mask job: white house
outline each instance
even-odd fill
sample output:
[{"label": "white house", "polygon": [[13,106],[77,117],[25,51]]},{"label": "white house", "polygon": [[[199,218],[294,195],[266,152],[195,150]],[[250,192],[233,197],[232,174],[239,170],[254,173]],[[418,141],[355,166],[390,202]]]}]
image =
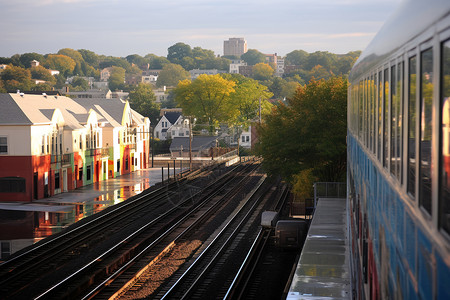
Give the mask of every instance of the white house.
[{"label": "white house", "polygon": [[183,119],[181,113],[182,112],[174,111],[166,111],[168,112],[164,112],[154,130],[154,137],[161,140],[165,140],[169,138],[167,132],[169,128],[176,124],[181,124],[181,123]]},{"label": "white house", "polygon": [[241,60],[232,60],[232,64],[231,62],[229,69],[229,73],[234,74],[238,74],[239,72],[239,67],[242,66],[247,66],[247,63],[245,61]]}]

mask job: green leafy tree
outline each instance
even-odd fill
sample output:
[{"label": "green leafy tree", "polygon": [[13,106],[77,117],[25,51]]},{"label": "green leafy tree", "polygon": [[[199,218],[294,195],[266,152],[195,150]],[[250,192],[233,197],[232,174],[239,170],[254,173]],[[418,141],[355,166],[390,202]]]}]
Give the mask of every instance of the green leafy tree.
[{"label": "green leafy tree", "polygon": [[223,77],[235,82],[234,92],[231,95],[231,107],[236,110],[235,114],[230,116],[230,118],[227,123],[237,126],[241,126],[247,129],[250,123],[258,119],[261,103],[261,111],[262,115],[269,113],[272,106],[267,100],[274,95],[268,90],[267,86],[262,85],[257,81],[253,79],[245,77],[239,74],[225,74]]},{"label": "green leafy tree", "polygon": [[174,91],[175,93],[175,100],[182,109],[185,115],[197,118],[200,123],[209,125],[210,132],[213,132],[214,128],[221,122],[226,122],[237,114],[237,109],[233,104],[231,94],[235,92],[234,88],[236,84],[234,81],[224,79],[219,74],[215,75],[206,75],[202,74],[193,81],[187,79],[180,82]]},{"label": "green leafy tree", "polygon": [[149,117],[152,123],[155,124],[158,122],[156,120],[159,115],[160,106],[156,101],[156,97],[154,93],[150,84],[140,83],[134,90],[130,91],[129,100],[131,108],[135,110],[144,116]]},{"label": "green leafy tree", "polygon": [[168,86],[177,86],[179,82],[179,81],[184,80],[190,78],[190,74],[181,66],[176,64],[165,64],[158,77],[156,85],[157,87]]},{"label": "green leafy tree", "polygon": [[[82,55],[84,61],[91,66],[95,68],[98,68],[99,62],[99,58],[97,54],[92,51],[84,49],[81,49],[77,51]],[[87,75],[86,72],[85,74]]]},{"label": "green leafy tree", "polygon": [[263,63],[267,60],[266,59],[265,55],[257,50],[253,49],[249,49],[247,52],[241,55],[241,59],[245,61],[249,65],[255,65],[259,63]]},{"label": "green leafy tree", "polygon": [[45,59],[44,63],[43,65],[48,68],[60,71],[66,77],[72,74],[74,69],[76,65],[76,62],[71,58],[65,55],[57,54],[49,54]]},{"label": "green leafy tree", "polygon": [[264,158],[264,167],[269,174],[278,174],[292,182],[295,175],[312,168],[312,176],[322,181],[340,181],[345,179],[346,165],[346,130],[347,80],[342,77],[334,77],[327,80],[312,80],[308,85],[298,88],[294,96],[288,100],[287,104],[281,103],[273,109],[272,113],[264,118],[262,125],[258,128],[259,136],[259,141],[256,152]]},{"label": "green leafy tree", "polygon": [[126,73],[125,69],[120,67],[114,66],[112,66],[111,73],[109,80],[109,87],[111,91],[122,90],[124,89],[125,85],[125,73]]},{"label": "green leafy tree", "polygon": [[154,54],[147,54],[145,57],[148,61],[149,59],[150,69],[154,69],[158,70],[163,69],[163,66],[170,63],[170,62],[166,57],[158,56]]},{"label": "green leafy tree", "polygon": [[183,66],[183,58],[188,57],[193,59],[193,55],[191,47],[184,43],[180,42],[168,48],[168,53],[167,58],[170,62],[174,64],[178,64]]},{"label": "green leafy tree", "polygon": [[295,93],[297,89],[301,86],[298,82],[294,81],[289,81],[284,84],[281,91],[280,98],[291,98]]},{"label": "green leafy tree", "polygon": [[71,85],[72,89],[70,90],[74,90],[85,91],[89,89],[89,82],[83,78],[79,77],[75,77],[72,81]]},{"label": "green leafy tree", "polygon": [[16,90],[27,91],[31,90],[34,84],[31,78],[31,74],[29,70],[18,66],[8,65],[8,67],[0,73],[0,78],[2,79],[4,87],[8,92],[16,92]]},{"label": "green leafy tree", "polygon": [[39,61],[40,63],[44,61],[44,56],[40,54],[36,53],[32,52],[34,53],[25,53],[20,56],[19,60],[22,67],[26,68],[30,68],[31,66],[31,62],[34,60]]},{"label": "green leafy tree", "polygon": [[149,63],[149,59],[147,59],[137,54],[127,55],[126,60],[131,64],[133,64],[140,68],[144,67],[145,66]]},{"label": "green leafy tree", "polygon": [[120,67],[128,71],[131,67],[131,64],[125,59],[116,57],[108,56],[110,57],[106,57],[100,60],[99,65],[99,69],[104,69],[104,68],[116,66],[114,67]]},{"label": "green leafy tree", "polygon": [[285,62],[286,65],[296,65],[302,67],[305,65],[309,55],[306,51],[302,50],[294,50],[286,55]]}]

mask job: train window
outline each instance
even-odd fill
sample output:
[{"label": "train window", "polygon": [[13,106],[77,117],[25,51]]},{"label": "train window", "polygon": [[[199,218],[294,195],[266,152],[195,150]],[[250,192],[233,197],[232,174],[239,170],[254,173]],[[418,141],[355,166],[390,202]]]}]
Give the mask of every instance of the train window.
[{"label": "train window", "polygon": [[382,133],[382,97],[383,93],[382,82],[382,73],[380,70],[378,78],[378,101],[377,99],[378,110],[377,115],[378,113],[378,136],[377,140],[378,146],[377,156],[379,161],[381,161],[381,157]]},{"label": "train window", "polygon": [[377,136],[376,131],[377,125],[376,127],[377,121],[377,77],[377,73],[374,74],[373,87],[373,131],[373,153],[376,153],[376,138]]},{"label": "train window", "polygon": [[416,169],[415,165],[416,159],[416,120],[417,116],[416,107],[416,92],[417,58],[414,56],[409,59],[408,82],[408,141],[407,145],[408,149],[407,154],[408,155],[407,162],[407,189],[408,193],[415,197],[415,191]]},{"label": "train window", "polygon": [[389,69],[385,69],[384,72],[384,100],[383,121],[383,166],[387,168],[388,167],[389,157],[388,139],[389,117]]},{"label": "train window", "polygon": [[359,104],[359,139],[362,140],[363,134],[363,83],[361,80],[359,83],[358,91],[357,95]]},{"label": "train window", "polygon": [[442,127],[440,145],[441,166],[440,175],[439,215],[440,213],[439,220],[440,227],[450,234],[450,39],[442,45],[442,72],[441,81],[442,85],[441,94],[441,117]]},{"label": "train window", "polygon": [[374,78],[372,74],[369,80],[369,94],[370,92],[369,99],[369,148],[373,153],[373,139],[374,131],[373,133],[374,126],[373,122],[374,116]]},{"label": "train window", "polygon": [[391,155],[390,164],[390,170],[393,175],[397,178],[397,145],[396,141],[397,133],[396,127],[397,129],[397,107],[396,102],[399,102],[396,100],[397,96],[396,67],[395,65],[391,67],[391,102],[391,136],[390,145],[391,143],[390,152],[391,150],[390,157]]},{"label": "train window", "polygon": [[364,81],[364,138],[365,146],[368,147],[368,119],[369,121],[368,114],[368,89],[367,87],[368,81],[366,78]]},{"label": "train window", "polygon": [[431,48],[421,53],[421,73],[420,96],[420,141],[419,152],[420,156],[419,165],[419,203],[427,212],[431,214],[431,195],[432,179],[431,175],[432,167],[432,119],[433,85],[433,52]]},{"label": "train window", "polygon": [[398,119],[397,126],[398,124],[397,130],[398,134],[397,138],[398,142],[398,158],[399,156],[398,172],[399,176],[398,177],[400,183],[403,182],[403,129],[403,100],[402,102],[403,96],[403,91],[404,63],[403,61],[398,64],[398,78],[397,82],[398,104]]}]

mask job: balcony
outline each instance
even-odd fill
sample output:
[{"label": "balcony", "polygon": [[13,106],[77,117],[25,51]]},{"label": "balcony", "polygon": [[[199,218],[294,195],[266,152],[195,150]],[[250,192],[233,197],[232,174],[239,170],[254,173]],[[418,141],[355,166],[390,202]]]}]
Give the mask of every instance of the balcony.
[{"label": "balcony", "polygon": [[89,156],[91,157],[95,156],[104,157],[109,157],[109,148],[97,148],[93,149],[86,149],[85,152],[85,156]]}]

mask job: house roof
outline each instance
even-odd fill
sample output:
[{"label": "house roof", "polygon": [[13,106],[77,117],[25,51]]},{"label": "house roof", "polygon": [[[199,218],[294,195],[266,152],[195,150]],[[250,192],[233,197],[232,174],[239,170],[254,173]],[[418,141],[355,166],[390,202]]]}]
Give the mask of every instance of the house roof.
[{"label": "house roof", "polygon": [[[216,141],[218,137],[214,136],[194,136],[192,139],[192,146],[191,150],[194,151],[199,151],[203,150],[208,149],[215,146],[216,145]],[[175,137],[172,141],[170,148],[170,151],[180,151],[182,146],[183,151],[189,151],[189,137]]]},{"label": "house roof", "polygon": [[0,94],[0,107],[3,109],[0,109],[0,124],[6,124],[4,125],[10,124],[10,125],[14,124],[21,125],[29,125],[33,124],[29,118],[25,114],[14,100],[9,94]]},{"label": "house roof", "polygon": [[87,110],[92,109],[101,116],[114,127],[122,126],[122,121],[124,110],[126,103],[117,98],[112,99],[100,98],[88,98],[90,99],[82,98],[78,98],[73,100],[83,106]]},{"label": "house roof", "polygon": [[168,120],[171,124],[175,124],[178,119],[181,115],[181,112],[166,112],[164,115]]},{"label": "house roof", "polygon": [[[8,110],[15,110],[10,112],[10,114],[16,121],[8,120],[12,117],[1,118],[3,124],[15,124],[20,123],[24,125],[39,124],[43,124],[50,123],[52,119],[54,111],[58,108],[60,110],[66,125],[74,129],[82,127],[79,122],[75,117],[74,114],[87,114],[88,111],[68,97],[58,96],[36,95],[10,93],[12,94],[1,94],[1,97],[9,97],[10,99],[9,103],[4,103],[1,114]],[[23,115],[29,120],[27,122],[23,117]],[[8,109],[5,105],[8,104]]]},{"label": "house roof", "polygon": [[[82,128],[88,120],[91,108],[97,113],[97,122],[107,122],[109,126],[119,127],[122,126],[122,121],[126,103],[119,99],[107,99],[103,98],[83,99],[73,99],[62,96],[34,95],[10,93],[12,94],[0,94],[0,124],[5,125],[22,125],[47,124],[51,122],[56,109],[60,110],[66,126],[73,129]],[[144,117],[135,111],[131,110],[131,117],[134,123],[140,124],[144,121]]]}]

